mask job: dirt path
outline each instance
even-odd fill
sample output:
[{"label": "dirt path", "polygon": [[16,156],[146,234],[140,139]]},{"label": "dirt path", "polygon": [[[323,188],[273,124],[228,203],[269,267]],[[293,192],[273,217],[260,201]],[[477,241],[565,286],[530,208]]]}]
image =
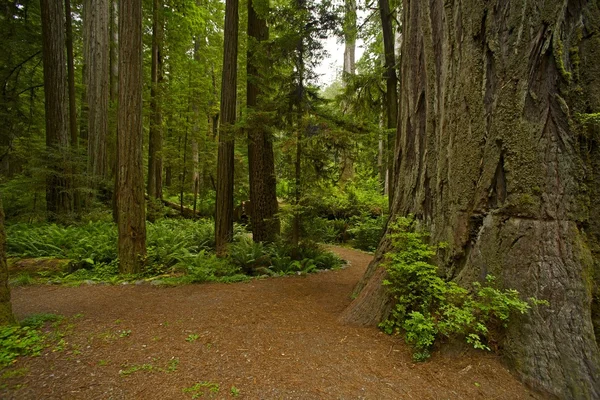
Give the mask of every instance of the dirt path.
[{"label": "dirt path", "polygon": [[399,339],[385,335],[374,328],[359,328],[339,325],[335,319],[350,301],[349,294],[370,260],[371,256],[353,250],[333,248],[351,264],[348,268],[306,276],[268,279],[238,284],[206,284],[167,288],[148,286],[83,286],[74,288],[45,286],[32,286],[13,289],[14,309],[20,318],[35,313],[55,313],[70,317],[63,351],[50,349],[39,357],[20,360],[12,369],[25,368],[25,376],[0,379],[0,399],[190,399],[204,392],[204,398],[229,398],[239,391],[238,398],[255,399],[524,399],[537,398],[514,379],[493,355],[479,352],[458,356],[436,354],[428,363],[413,364],[408,350]]}]

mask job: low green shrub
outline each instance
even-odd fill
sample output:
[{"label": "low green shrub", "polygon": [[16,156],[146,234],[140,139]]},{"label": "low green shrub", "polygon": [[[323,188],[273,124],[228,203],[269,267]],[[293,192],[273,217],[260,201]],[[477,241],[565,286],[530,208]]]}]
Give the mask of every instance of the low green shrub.
[{"label": "low green shrub", "polygon": [[[495,286],[495,277],[488,275],[484,284],[473,282],[471,291],[459,286],[455,283],[443,280],[438,274],[437,267],[430,262],[436,252],[437,248],[426,243],[427,234],[416,229],[414,218],[399,218],[389,228],[392,245],[394,250],[386,255],[385,267],[388,273],[388,278],[384,283],[392,295],[395,305],[390,317],[379,326],[388,334],[404,332],[406,342],[414,346],[413,358],[419,362],[429,357],[431,347],[439,337],[462,337],[475,348],[489,350],[488,343],[494,332],[507,326],[512,315],[526,313],[530,307],[529,303],[520,299],[518,291],[510,289],[501,290]],[[533,304],[545,303],[534,299],[530,299]]]},{"label": "low green shrub", "polygon": [[38,356],[44,348],[44,336],[37,330],[28,326],[10,325],[12,326],[0,326],[0,368],[6,367],[14,362],[17,357],[22,356]]},{"label": "low green shrub", "polygon": [[375,218],[368,215],[364,215],[359,217],[353,217],[350,222],[351,227],[349,231],[353,238],[352,245],[356,248],[367,251],[375,251],[384,233],[385,225],[387,220],[387,216],[381,215]]}]

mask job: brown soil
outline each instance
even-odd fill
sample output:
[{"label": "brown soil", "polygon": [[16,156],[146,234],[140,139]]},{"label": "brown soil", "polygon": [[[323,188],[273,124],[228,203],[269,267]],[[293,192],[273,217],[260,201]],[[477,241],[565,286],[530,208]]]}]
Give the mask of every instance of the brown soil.
[{"label": "brown soil", "polygon": [[[237,390],[241,399],[523,399],[542,398],[528,390],[514,378],[493,354],[473,351],[459,354],[435,354],[430,361],[416,364],[412,362],[409,350],[398,337],[390,337],[373,328],[341,326],[336,318],[350,302],[349,295],[371,259],[370,255],[343,248],[332,248],[351,264],[348,268],[305,276],[266,279],[236,284],[207,284],[165,288],[147,285],[62,287],[48,286],[19,287],[13,290],[13,303],[16,314],[21,318],[34,313],[54,313],[66,316],[71,326],[62,325],[66,333],[64,350],[49,348],[40,357],[24,358],[3,372],[21,369],[25,376],[0,378],[0,399],[190,399],[204,392],[204,398],[230,398]],[[219,384],[219,393],[210,392],[208,384]],[[187,393],[183,390],[203,382],[207,384]]]}]

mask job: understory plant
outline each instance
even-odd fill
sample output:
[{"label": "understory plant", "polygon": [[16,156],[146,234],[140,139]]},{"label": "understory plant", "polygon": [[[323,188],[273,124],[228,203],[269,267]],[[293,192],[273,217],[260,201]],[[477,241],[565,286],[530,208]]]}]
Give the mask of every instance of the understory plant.
[{"label": "understory plant", "polygon": [[[499,289],[493,276],[488,274],[484,283],[474,282],[469,290],[439,276],[438,269],[431,261],[440,245],[432,246],[426,243],[427,233],[417,230],[414,218],[411,216],[397,219],[390,227],[388,233],[394,251],[387,253],[384,265],[388,273],[388,279],[383,282],[390,292],[395,305],[389,318],[379,326],[388,334],[404,334],[406,342],[414,347],[413,358],[417,361],[426,360],[430,355],[430,351],[435,342],[441,338],[461,337],[476,349],[490,350],[488,344],[494,332],[506,327],[514,314],[525,314],[529,309],[531,304],[519,298],[519,293],[512,289]],[[545,303],[532,298],[531,303],[536,304]]]}]

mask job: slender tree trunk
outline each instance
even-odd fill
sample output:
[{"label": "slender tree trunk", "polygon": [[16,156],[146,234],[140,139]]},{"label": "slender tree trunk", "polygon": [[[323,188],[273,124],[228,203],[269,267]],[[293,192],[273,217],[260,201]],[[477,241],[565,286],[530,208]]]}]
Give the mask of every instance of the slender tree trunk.
[{"label": "slender tree trunk", "polygon": [[196,213],[197,201],[198,194],[199,188],[199,153],[198,142],[196,139],[192,139],[192,170],[193,192],[193,210],[194,214]]},{"label": "slender tree trunk", "polygon": [[[398,117],[398,102],[396,65],[395,52],[394,48],[395,44],[395,39],[392,24],[394,14],[390,11],[389,0],[379,0],[379,4],[383,35],[385,68],[386,89],[385,98],[387,122],[387,127],[389,130],[396,129]],[[393,193],[394,181],[392,172],[394,167],[394,159],[393,154],[395,143],[395,134],[390,130],[387,136],[387,174],[389,203],[391,207],[393,200]]]},{"label": "slender tree trunk", "polygon": [[107,178],[108,174],[107,141],[108,136],[110,73],[110,37],[109,33],[110,19],[110,5],[109,0],[84,0],[84,18],[87,25],[86,34],[87,43],[84,56],[86,67],[85,81],[86,85],[86,101],[88,108],[88,173],[92,180],[91,184],[92,188],[98,188],[101,181]]},{"label": "slender tree trunk", "polygon": [[[70,144],[72,152],[72,156],[76,158],[78,147],[77,113],[76,109],[75,78],[72,28],[72,22],[71,5],[70,0],[65,0],[66,34],[67,65],[69,109],[69,118]],[[81,208],[81,198],[78,186],[78,180],[76,177],[78,173],[78,168],[73,161],[71,170],[72,176],[73,197],[74,209],[76,213],[79,213]]]},{"label": "slender tree trunk", "polygon": [[[512,321],[501,347],[508,362],[528,384],[564,399],[600,399],[600,308],[598,304],[600,240],[600,212],[592,205],[600,202],[600,148],[598,123],[583,123],[586,113],[600,112],[600,76],[595,71],[600,62],[598,22],[600,11],[595,3],[554,1],[540,2],[464,1],[457,4],[436,0],[426,4],[413,0],[404,0],[399,138],[395,153],[396,165],[392,217],[414,213],[430,231],[432,241],[449,243],[438,256],[438,263],[448,278],[466,284],[492,273],[504,287],[517,289],[522,296],[548,300],[550,305],[533,308],[529,313]],[[385,317],[390,305],[380,281],[386,276],[379,261],[391,250],[389,242],[383,241],[358,288],[362,290],[343,316],[343,320],[375,324]]]},{"label": "slender tree trunk", "polygon": [[[356,0],[345,0],[344,31],[344,39],[345,45],[343,71],[344,69],[343,79],[344,85],[349,78],[355,74],[355,58],[356,36],[357,29],[356,22],[357,15],[356,12]],[[342,165],[341,168],[340,181],[342,184],[354,177],[354,158],[351,147],[353,143],[349,143],[342,149],[341,154]],[[345,112],[351,112],[346,105],[344,108]]]},{"label": "slender tree trunk", "polygon": [[236,117],[237,83],[238,24],[239,20],[238,12],[239,0],[226,0],[224,39],[223,74],[221,96],[221,122],[219,130],[219,143],[217,169],[216,214],[215,218],[216,230],[216,253],[221,256],[225,255],[227,243],[231,242],[233,238],[233,207],[234,171],[234,125]]},{"label": "slender tree trunk", "polygon": [[259,15],[255,9],[252,0],[248,0],[248,32],[249,42],[247,54],[247,106],[253,118],[248,129],[248,148],[250,195],[250,208],[249,213],[251,218],[253,239],[255,242],[274,241],[280,230],[280,224],[277,216],[278,208],[276,193],[276,182],[273,145],[271,138],[260,118],[260,102],[262,79],[260,71],[268,66],[260,62],[261,55],[260,43],[269,39],[269,33],[265,18]]},{"label": "slender tree trunk", "polygon": [[41,0],[41,6],[43,50],[46,133],[46,144],[52,163],[47,181],[46,198],[47,210],[49,219],[54,219],[59,215],[68,213],[72,209],[69,184],[67,162],[69,137],[67,84],[65,47],[64,16],[63,3],[59,1]]},{"label": "slender tree trunk", "polygon": [[0,326],[16,323],[12,310],[12,307],[10,299],[10,289],[8,285],[9,276],[6,255],[6,238],[4,222],[5,218],[2,203],[2,198],[0,195]]},{"label": "slender tree trunk", "polygon": [[71,5],[69,0],[65,0],[66,30],[67,67],[68,75],[68,87],[69,109],[70,144],[73,149],[78,148],[77,112],[76,110],[75,87],[74,64],[73,43]]},{"label": "slender tree trunk", "polygon": [[[118,97],[119,76],[118,49],[119,44],[118,19],[118,11],[119,9],[118,0],[111,0],[111,21],[110,26],[111,34],[110,57],[110,101],[113,111],[117,109]],[[115,117],[116,112],[112,111],[111,115],[114,126],[113,131],[115,151],[109,154],[113,154],[112,159],[113,181],[112,204],[112,212],[113,220],[116,224],[118,221],[117,197],[118,191],[118,177],[119,173],[118,166],[118,153],[119,144],[117,128],[118,124]]]},{"label": "slender tree trunk", "polygon": [[158,0],[153,0],[153,33],[152,37],[151,94],[151,115],[149,139],[148,170],[148,182],[147,189],[149,198],[162,198],[162,175],[163,163],[162,156],[163,138],[161,94],[162,90],[163,72],[163,58],[162,54],[163,32],[164,28],[163,23],[163,14],[161,2]]},{"label": "slender tree trunk", "polygon": [[118,245],[120,266],[121,273],[136,273],[141,271],[146,252],[145,199],[142,160],[142,142],[143,138],[142,127],[142,0],[120,0],[119,9],[120,20],[119,25],[119,72],[118,133],[119,137],[118,150],[118,193],[117,197],[119,241]]}]

